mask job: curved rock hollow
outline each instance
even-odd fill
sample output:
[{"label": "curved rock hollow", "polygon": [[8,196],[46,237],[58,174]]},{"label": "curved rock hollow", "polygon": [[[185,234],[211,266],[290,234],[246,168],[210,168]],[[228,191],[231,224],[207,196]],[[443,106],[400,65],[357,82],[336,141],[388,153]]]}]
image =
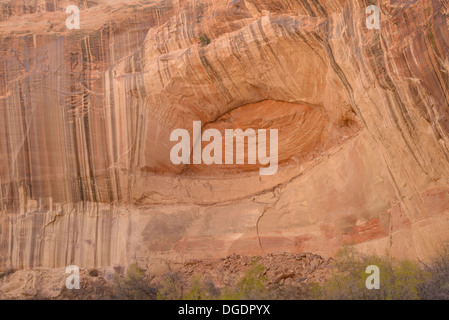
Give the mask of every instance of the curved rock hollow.
[{"label": "curved rock hollow", "polygon": [[[73,264],[89,268],[134,262],[134,258],[150,267],[167,261],[221,257],[233,253],[253,254],[310,251],[329,256],[348,244],[364,252],[390,252],[397,257],[426,258],[449,239],[449,200],[448,185],[449,9],[447,1],[425,0],[412,3],[392,0],[369,2],[381,8],[381,29],[366,28],[366,0],[232,0],[76,1],[1,1],[0,5],[0,268],[61,267]],[[224,135],[225,129],[278,129],[279,165],[276,175],[259,175],[260,164],[248,164],[247,149],[244,164],[173,164],[169,154],[176,142],[169,140],[174,129],[186,129],[191,136],[194,121],[200,121],[202,130],[216,129]],[[80,29],[67,30],[65,8],[72,3],[80,7]]]}]

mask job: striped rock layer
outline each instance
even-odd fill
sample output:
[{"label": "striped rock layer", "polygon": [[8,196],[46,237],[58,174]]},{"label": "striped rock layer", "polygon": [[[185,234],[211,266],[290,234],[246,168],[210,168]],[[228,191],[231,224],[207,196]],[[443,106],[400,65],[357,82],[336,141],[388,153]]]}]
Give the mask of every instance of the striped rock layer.
[{"label": "striped rock layer", "polygon": [[[72,264],[86,267],[125,264],[135,259],[147,265],[188,259],[215,258],[234,253],[255,254],[311,251],[330,256],[345,245],[354,245],[363,252],[392,253],[395,257],[426,258],[449,239],[449,3],[445,0],[400,1],[324,0],[222,0],[86,1],[0,1],[0,268],[61,267]],[[174,165],[170,160],[170,133],[179,127],[192,131],[192,121],[201,121],[204,129],[279,129],[279,171],[273,176],[259,176],[259,165]],[[365,8],[372,3],[381,7],[381,29],[367,29]],[[67,30],[65,8],[72,3],[80,7],[80,29]]]}]

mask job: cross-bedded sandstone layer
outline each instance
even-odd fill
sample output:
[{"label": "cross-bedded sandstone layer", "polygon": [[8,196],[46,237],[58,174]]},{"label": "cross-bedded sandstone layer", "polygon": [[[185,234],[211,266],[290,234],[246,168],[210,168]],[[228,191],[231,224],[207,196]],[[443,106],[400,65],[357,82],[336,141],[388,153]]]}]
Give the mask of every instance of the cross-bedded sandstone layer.
[{"label": "cross-bedded sandstone layer", "polygon": [[[448,2],[443,0],[405,1],[300,0],[122,1],[80,1],[81,30],[67,30],[65,25],[67,1],[0,1],[0,266],[11,267],[105,266],[137,260],[152,265],[158,261],[219,257],[232,253],[259,254],[280,251],[311,251],[329,256],[348,243],[366,251],[391,251],[394,256],[425,258],[449,238],[448,150],[449,40]],[[279,169],[276,175],[260,177],[257,165],[173,165],[170,160],[170,133],[177,128],[191,129],[193,121],[201,121],[205,128],[279,128]],[[377,3],[383,12],[380,30],[365,28],[366,6]]]}]

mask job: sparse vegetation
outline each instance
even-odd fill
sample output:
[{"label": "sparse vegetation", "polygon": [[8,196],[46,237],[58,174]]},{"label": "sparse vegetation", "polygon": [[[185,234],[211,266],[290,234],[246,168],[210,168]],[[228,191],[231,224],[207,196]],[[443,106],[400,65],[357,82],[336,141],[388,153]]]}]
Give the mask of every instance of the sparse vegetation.
[{"label": "sparse vegetation", "polygon": [[267,298],[268,293],[266,289],[266,285],[268,281],[267,277],[264,275],[265,269],[264,265],[253,263],[246,273],[237,283],[235,287],[225,288],[222,293],[219,297],[220,300],[257,300]]},{"label": "sparse vegetation", "polygon": [[152,277],[145,276],[145,271],[137,266],[136,264],[132,264],[128,270],[126,277],[121,277],[116,274],[116,289],[118,297],[130,299],[147,299],[170,300],[212,300],[216,299],[225,300],[250,300],[267,298],[267,294],[266,287],[267,279],[263,274],[265,268],[259,264],[252,265],[241,279],[234,285],[221,289],[216,288],[212,282],[206,280],[200,275],[194,275],[189,285],[177,272],[170,272],[165,276],[161,282],[156,285],[151,285]]},{"label": "sparse vegetation", "polygon": [[445,247],[444,249],[439,251],[435,257],[428,263],[421,262],[427,275],[426,281],[419,285],[419,294],[421,299],[426,300],[449,300],[449,248]]},{"label": "sparse vegetation", "polygon": [[219,292],[214,286],[212,282],[206,281],[199,275],[195,275],[193,278],[192,283],[185,294],[183,295],[182,300],[211,300],[216,298]]},{"label": "sparse vegetation", "polygon": [[215,287],[213,283],[204,279],[201,275],[195,275],[192,279],[190,286],[182,281],[179,273],[170,273],[164,280],[158,289],[157,298],[161,300],[212,300],[216,299],[223,300],[245,300],[262,299],[266,297],[266,291],[265,287],[267,279],[263,274],[265,268],[259,264],[253,264],[239,281],[234,285],[226,287],[221,290]]},{"label": "sparse vegetation", "polygon": [[[406,260],[396,260],[387,253],[383,256],[373,255],[367,256],[359,254],[352,249],[346,248],[339,253],[335,261],[335,269],[330,280],[321,286],[315,285],[312,290],[314,299],[361,300],[406,300],[429,299],[449,299],[449,256],[446,250],[430,263],[426,264],[418,261]],[[375,265],[379,267],[380,273],[380,289],[367,290],[365,283],[366,279],[370,275],[365,272],[368,265]]]},{"label": "sparse vegetation", "polygon": [[207,35],[203,34],[201,35],[200,35],[199,39],[202,46],[208,46],[206,45],[210,44],[211,40],[210,39]]},{"label": "sparse vegetation", "polygon": [[[116,290],[121,298],[136,299],[184,300],[231,300],[290,299],[388,300],[445,299],[449,299],[449,251],[445,250],[430,262],[426,263],[419,261],[393,259],[388,253],[382,256],[376,255],[362,255],[349,247],[341,250],[332,263],[327,266],[333,270],[326,282],[314,283],[303,278],[299,278],[295,283],[291,282],[282,285],[276,280],[269,281],[267,274],[267,268],[256,259],[249,266],[244,275],[221,288],[217,288],[209,278],[198,274],[188,277],[179,272],[169,272],[157,281],[135,264],[131,265],[125,276],[118,277]],[[380,273],[380,289],[367,290],[365,282],[368,276],[366,269],[370,264],[379,267]]]},{"label": "sparse vegetation", "polygon": [[155,299],[157,296],[157,291],[155,287],[150,286],[151,281],[154,277],[146,274],[145,270],[139,267],[136,263],[132,263],[128,269],[125,278],[117,274],[116,273],[115,282],[118,296],[121,298],[125,298],[134,300],[149,299]]},{"label": "sparse vegetation", "polygon": [[179,273],[173,272],[169,272],[164,278],[164,279],[158,288],[157,299],[160,300],[182,300],[184,294],[185,288],[185,284],[181,277]]}]

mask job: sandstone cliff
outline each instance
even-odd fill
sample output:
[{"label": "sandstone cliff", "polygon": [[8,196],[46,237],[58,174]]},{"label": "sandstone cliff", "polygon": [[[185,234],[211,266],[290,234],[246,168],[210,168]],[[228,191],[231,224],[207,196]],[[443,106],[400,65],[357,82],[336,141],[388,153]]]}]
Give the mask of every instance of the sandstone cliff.
[{"label": "sandstone cliff", "polygon": [[[67,1],[0,1],[0,268],[61,267],[71,264],[87,267],[127,264],[134,258],[147,265],[166,260],[177,261],[193,258],[217,258],[233,253],[258,254],[283,251],[297,252],[310,251],[329,256],[344,245],[353,244],[363,251],[390,252],[397,257],[426,257],[449,238],[449,115],[449,2],[442,0],[405,1],[319,0],[233,0],[79,1],[81,29],[69,30],[65,26]],[[173,165],[170,160],[170,133],[177,128],[191,129],[193,121],[201,121],[205,128],[279,128],[279,170],[274,176],[260,176],[256,166],[220,165]],[[381,29],[367,29],[365,7],[376,3],[381,9]]]}]

